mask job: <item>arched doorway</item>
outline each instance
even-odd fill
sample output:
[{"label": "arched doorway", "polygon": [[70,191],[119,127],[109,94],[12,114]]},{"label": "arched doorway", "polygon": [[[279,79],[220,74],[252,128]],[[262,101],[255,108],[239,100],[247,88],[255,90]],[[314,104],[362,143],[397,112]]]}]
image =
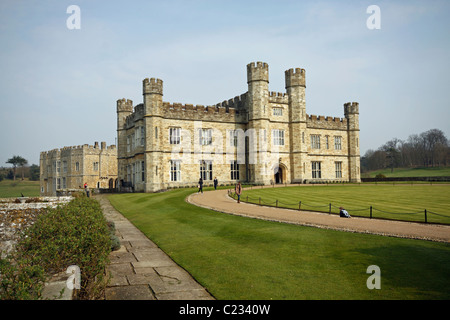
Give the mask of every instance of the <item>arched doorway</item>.
[{"label": "arched doorway", "polygon": [[273,176],[272,180],[274,184],[284,184],[288,182],[288,171],[286,166],[280,162],[279,162],[272,167],[273,172]]},{"label": "arched doorway", "polygon": [[110,180],[109,178],[109,189],[113,189],[114,187],[114,181],[112,177]]},{"label": "arched doorway", "polygon": [[280,166],[276,166],[274,169],[274,180],[275,184],[282,184],[283,182],[283,168]]}]

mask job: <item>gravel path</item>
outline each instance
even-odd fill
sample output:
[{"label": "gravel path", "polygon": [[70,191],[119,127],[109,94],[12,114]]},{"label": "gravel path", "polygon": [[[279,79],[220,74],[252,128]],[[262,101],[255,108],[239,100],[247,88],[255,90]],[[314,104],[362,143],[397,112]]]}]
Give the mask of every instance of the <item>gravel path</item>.
[{"label": "gravel path", "polygon": [[375,234],[389,236],[445,242],[450,242],[450,226],[420,223],[383,220],[353,217],[348,219],[339,217],[338,215],[294,210],[260,206],[246,203],[238,203],[227,195],[227,190],[217,190],[215,191],[208,191],[201,194],[194,193],[189,196],[186,201],[195,205],[221,212],[249,217],[294,224],[330,229],[352,232]]}]

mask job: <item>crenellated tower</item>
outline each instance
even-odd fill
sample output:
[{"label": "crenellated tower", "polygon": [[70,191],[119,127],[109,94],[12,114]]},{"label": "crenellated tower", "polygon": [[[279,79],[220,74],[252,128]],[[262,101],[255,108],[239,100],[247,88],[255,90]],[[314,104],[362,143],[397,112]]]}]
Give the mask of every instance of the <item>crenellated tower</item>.
[{"label": "crenellated tower", "polygon": [[[117,111],[117,161],[118,159],[117,168],[118,172],[117,172],[119,180],[126,175],[126,169],[127,147],[127,138],[126,121],[127,117],[131,115],[133,111],[133,101],[128,99],[123,98],[118,100],[116,109]],[[120,182],[119,187],[120,189]]]},{"label": "crenellated tower", "polygon": [[164,114],[163,105],[163,82],[161,79],[151,78],[145,78],[143,82],[144,118],[144,125],[146,129],[145,137],[145,169],[145,192],[151,192],[162,189],[161,184],[162,180],[161,175],[163,171],[161,166],[163,151],[163,142],[161,137],[162,133],[162,118]]},{"label": "crenellated tower", "polygon": [[163,96],[163,81],[160,79],[151,78],[147,78],[143,80],[143,87],[144,107],[146,115],[152,115],[161,116],[163,101],[162,102]]},{"label": "crenellated tower", "polygon": [[253,135],[254,141],[250,141],[250,138],[247,138],[246,146],[247,180],[252,180],[259,184],[268,184],[272,178],[268,171],[270,168],[270,159],[271,155],[269,141],[269,117],[270,113],[269,102],[269,92],[268,88],[269,82],[269,75],[268,64],[263,62],[252,62],[247,65],[248,101],[248,127],[251,133],[249,136]]},{"label": "crenellated tower", "polygon": [[301,183],[304,179],[303,175],[305,171],[307,151],[305,136],[307,128],[306,121],[306,111],[305,92],[306,84],[305,69],[297,68],[293,69],[285,70],[285,84],[288,97],[288,101],[290,128],[290,139],[289,143],[290,149],[291,175],[291,183]]},{"label": "crenellated tower", "polygon": [[349,182],[360,182],[360,158],[359,135],[359,103],[355,102],[349,102],[344,104],[344,115],[347,120],[348,142],[349,173]]}]

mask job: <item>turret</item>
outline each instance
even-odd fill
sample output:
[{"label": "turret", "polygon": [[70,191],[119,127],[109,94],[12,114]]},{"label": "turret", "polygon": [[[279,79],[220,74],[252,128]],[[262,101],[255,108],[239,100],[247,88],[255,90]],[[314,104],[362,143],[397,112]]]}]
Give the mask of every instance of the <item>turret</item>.
[{"label": "turret", "polygon": [[285,71],[285,85],[288,98],[289,117],[290,125],[289,127],[291,140],[290,145],[291,177],[291,181],[294,183],[303,183],[307,156],[307,143],[303,138],[306,133],[306,107],[305,96],[306,80],[305,69],[297,68],[292,68]]},{"label": "turret", "polygon": [[163,92],[163,81],[160,79],[151,78],[147,78],[143,80],[143,88],[144,104],[145,114],[150,115],[161,115],[162,102]]},{"label": "turret", "polygon": [[268,105],[268,87],[269,79],[268,64],[261,62],[251,63],[247,64],[247,75],[248,91],[249,121],[256,119],[267,118],[269,114]]},{"label": "turret", "polygon": [[349,171],[349,180],[352,182],[360,182],[360,158],[359,135],[359,103],[355,102],[349,102],[344,104],[344,115],[347,120],[348,142]]},{"label": "turret", "polygon": [[301,121],[306,121],[305,89],[306,87],[305,73],[305,69],[296,68],[294,69],[290,69],[285,71],[285,84],[289,100],[290,121],[296,122]]},{"label": "turret", "polygon": [[117,100],[117,129],[123,129],[123,127],[126,121],[127,116],[129,116],[133,111],[133,101],[128,99],[122,98],[124,99],[121,99]]}]

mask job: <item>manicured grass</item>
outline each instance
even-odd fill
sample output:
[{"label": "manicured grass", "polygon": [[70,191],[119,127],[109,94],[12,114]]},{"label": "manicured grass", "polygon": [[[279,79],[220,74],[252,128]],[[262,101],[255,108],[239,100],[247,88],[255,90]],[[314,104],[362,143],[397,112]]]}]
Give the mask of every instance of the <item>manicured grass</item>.
[{"label": "manicured grass", "polygon": [[388,177],[425,177],[446,176],[450,176],[450,167],[421,167],[417,168],[394,168],[393,173],[390,168],[386,169],[378,170],[365,173],[362,174],[363,177],[370,177],[374,178],[378,174],[382,174]]},{"label": "manicured grass", "polygon": [[249,202],[258,204],[261,197],[261,204],[276,206],[276,200],[278,200],[278,206],[297,209],[301,200],[301,209],[305,210],[329,212],[329,204],[332,203],[331,212],[337,214],[341,205],[353,216],[370,217],[370,206],[372,206],[372,217],[377,218],[424,222],[425,218],[424,210],[427,209],[427,222],[450,224],[450,185],[442,184],[417,184],[413,185],[405,184],[382,184],[378,185],[372,184],[354,184],[342,185],[325,185],[299,186],[280,188],[259,188],[245,189],[241,199],[246,202],[248,196]]},{"label": "manicured grass", "polygon": [[[123,194],[109,196],[111,203],[180,265],[188,271],[218,299],[240,299],[244,300],[267,299],[449,299],[450,274],[448,267],[450,260],[450,249],[449,244],[344,232],[292,225],[234,216],[197,207],[185,202],[185,197],[196,190],[190,189],[180,189],[158,194]],[[381,270],[381,290],[369,290],[365,284],[369,276],[366,272],[369,265],[378,265]]]},{"label": "manicured grass", "polygon": [[40,188],[39,190],[40,182],[38,181],[21,180],[20,178],[15,181],[6,179],[0,182],[0,198],[20,197],[22,193],[25,197],[38,197],[40,194]]}]

